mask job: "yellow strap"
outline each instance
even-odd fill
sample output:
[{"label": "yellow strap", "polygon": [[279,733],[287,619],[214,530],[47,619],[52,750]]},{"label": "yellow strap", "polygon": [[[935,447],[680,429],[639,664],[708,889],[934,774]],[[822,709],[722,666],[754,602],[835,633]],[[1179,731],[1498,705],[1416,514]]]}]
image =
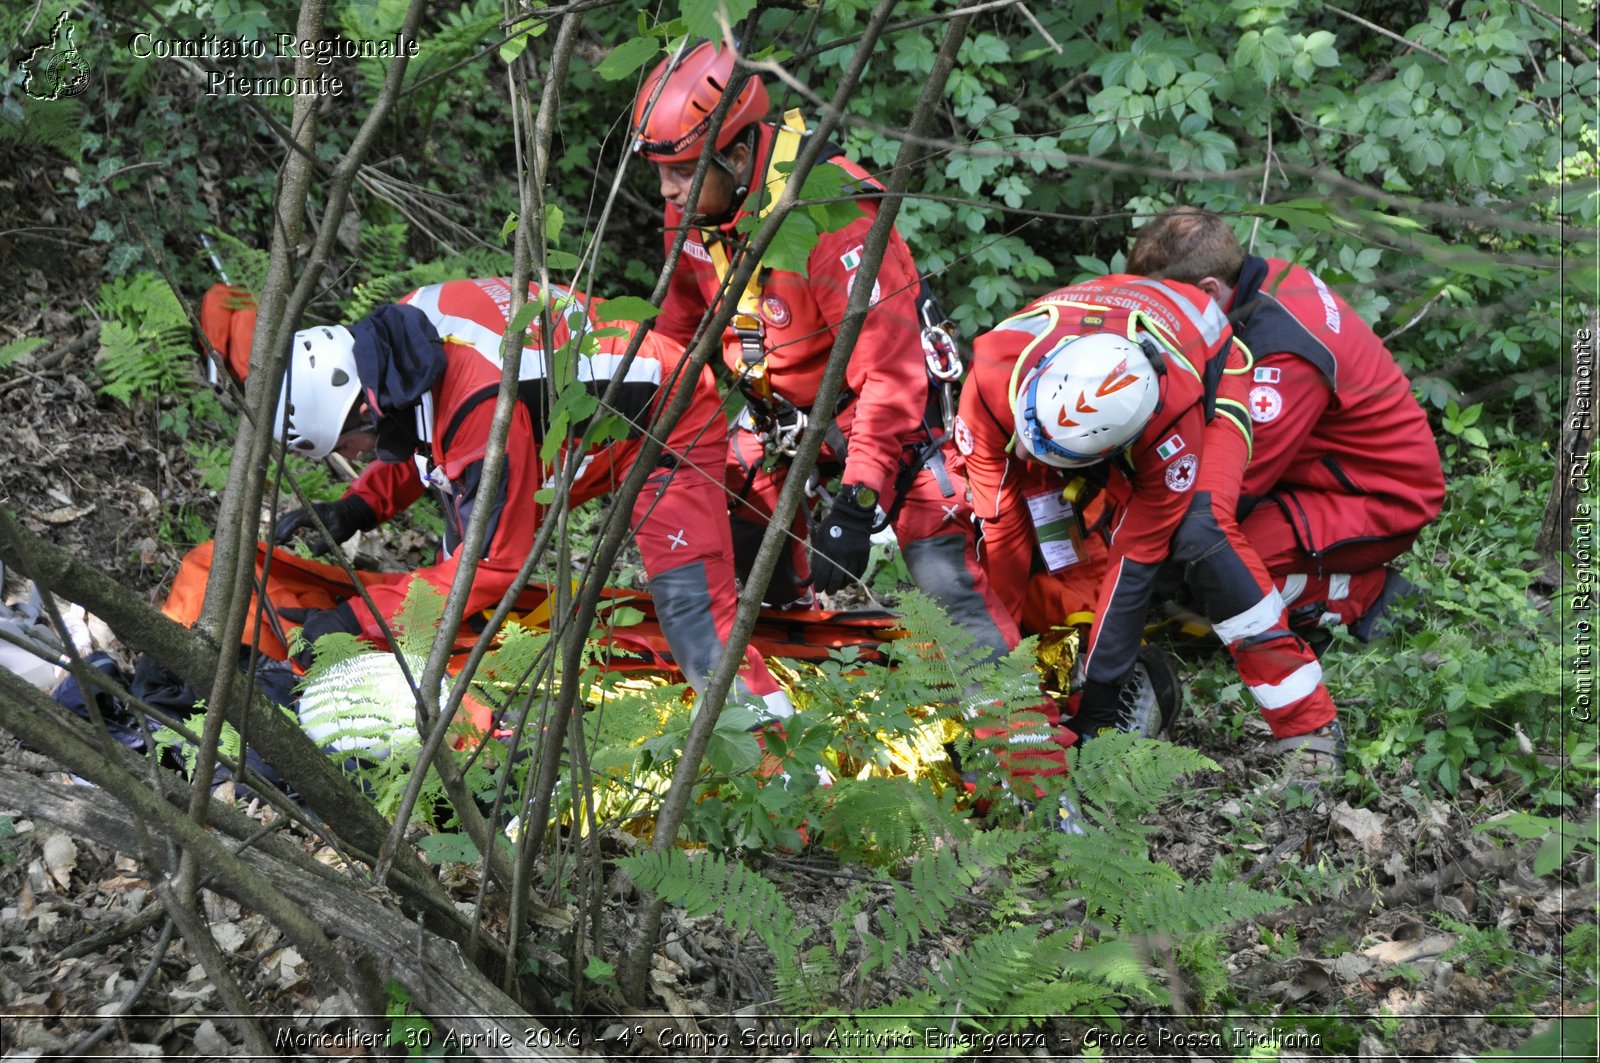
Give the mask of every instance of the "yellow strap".
[{"label": "yellow strap", "polygon": [[[790,175],[778,169],[780,164],[792,164],[797,155],[807,127],[799,109],[792,109],[785,113],[783,122],[776,132],[765,178],[766,202],[756,214],[758,220],[766,216],[782,193]],[[763,288],[763,270],[758,262],[738,302],[738,313],[759,318],[760,301]],[[707,248],[719,282],[726,278],[729,268],[729,260],[721,240],[716,240]]]}]

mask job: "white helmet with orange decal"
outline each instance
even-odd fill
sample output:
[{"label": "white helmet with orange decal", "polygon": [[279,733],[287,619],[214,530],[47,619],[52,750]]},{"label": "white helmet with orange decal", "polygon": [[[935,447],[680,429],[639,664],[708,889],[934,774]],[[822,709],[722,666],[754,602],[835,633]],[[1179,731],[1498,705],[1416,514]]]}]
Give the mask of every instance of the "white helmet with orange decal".
[{"label": "white helmet with orange decal", "polygon": [[1136,439],[1154,414],[1159,398],[1159,374],[1142,347],[1131,339],[1108,332],[1067,338],[1052,348],[1022,380],[1011,398],[1021,455],[1058,468],[1075,468],[1094,464],[1115,454]]}]

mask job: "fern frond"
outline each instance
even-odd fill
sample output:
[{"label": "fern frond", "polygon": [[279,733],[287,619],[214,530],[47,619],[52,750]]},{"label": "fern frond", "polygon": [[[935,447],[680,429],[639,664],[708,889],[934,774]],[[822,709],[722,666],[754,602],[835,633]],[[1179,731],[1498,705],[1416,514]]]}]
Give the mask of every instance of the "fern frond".
[{"label": "fern frond", "polygon": [[871,777],[864,779],[839,779],[830,792],[819,821],[824,834],[843,854],[876,866],[886,866],[929,849],[938,841],[964,840],[972,836],[972,828],[953,806],[957,795],[952,788],[936,794],[926,782],[899,777]]},{"label": "fern frond", "polygon": [[1114,939],[1102,941],[1079,951],[1069,951],[1060,960],[1060,968],[1063,974],[1123,991],[1129,991],[1151,999],[1156,993],[1155,985],[1135,949],[1127,941]]},{"label": "fern frond", "polygon": [[939,969],[930,976],[930,984],[946,1003],[960,1005],[960,1014],[978,1016],[1007,1011],[1005,1004],[1018,987],[1050,975],[1052,952],[1065,952],[1071,935],[1066,932],[1058,932],[1040,937],[1035,927],[1009,926],[989,933],[971,942],[959,952],[945,957]]},{"label": "fern frond", "polygon": [[57,152],[76,163],[82,163],[85,137],[82,126],[85,111],[81,100],[69,98],[24,108],[20,117],[13,117],[9,110],[0,111],[0,146],[13,144],[22,149],[41,147]]},{"label": "fern frond", "polygon": [[1216,763],[1195,750],[1163,741],[1117,732],[1102,735],[1079,747],[1068,778],[1068,785],[1083,805],[1109,813],[1113,822],[1132,822],[1154,811],[1161,801],[1171,794],[1178,779],[1194,772],[1220,769]]},{"label": "fern frond", "polygon": [[[373,758],[386,757],[396,748],[417,745],[415,699],[398,662],[392,654],[376,652],[350,635],[332,634],[317,640],[315,663],[303,681],[299,705],[300,725],[314,741],[341,761],[350,752],[363,751]],[[425,659],[415,655],[406,661],[413,678],[420,676]]]},{"label": "fern frond", "polygon": [[1265,893],[1233,881],[1198,883],[1169,883],[1142,896],[1127,911],[1127,928],[1134,931],[1184,934],[1213,929],[1256,918],[1280,909],[1290,903],[1287,897]]},{"label": "fern frond", "polygon": [[103,283],[96,307],[103,320],[97,363],[103,381],[102,392],[128,405],[136,398],[152,397],[175,392],[185,377],[193,373],[195,362],[187,317],[179,301],[161,277],[151,272],[140,272]]},{"label": "fern frond", "polygon": [[270,255],[221,230],[211,229],[210,235],[214,241],[213,251],[221,262],[232,285],[244,288],[252,293],[259,293],[264,286],[269,268]]},{"label": "fern frond", "polygon": [[822,1010],[839,992],[841,977],[838,959],[826,946],[818,946],[793,959],[779,961],[776,974],[777,986],[776,996],[780,1007],[787,1013],[795,1015],[810,1015]]},{"label": "fern frond", "polygon": [[1538,698],[1543,702],[1555,699],[1561,694],[1564,672],[1560,654],[1547,654],[1525,662],[1525,667],[1515,674],[1469,694],[1470,701],[1483,707],[1497,707],[1530,694]]},{"label": "fern frond", "polygon": [[953,910],[968,897],[974,885],[988,873],[1003,866],[1026,842],[1026,837],[1012,831],[976,835],[967,842],[924,855],[911,864],[907,883],[891,882],[891,900],[876,911],[874,923],[879,933],[859,935],[866,956],[862,965],[865,972],[887,967],[925,935],[941,933]]},{"label": "fern frond", "polygon": [[730,928],[739,933],[754,932],[782,963],[792,961],[806,933],[797,926],[792,908],[774,885],[746,865],[708,852],[692,858],[681,849],[672,848],[662,852],[650,851],[623,858],[620,863],[639,886],[657,893],[666,901],[684,909],[691,917],[719,913]]}]

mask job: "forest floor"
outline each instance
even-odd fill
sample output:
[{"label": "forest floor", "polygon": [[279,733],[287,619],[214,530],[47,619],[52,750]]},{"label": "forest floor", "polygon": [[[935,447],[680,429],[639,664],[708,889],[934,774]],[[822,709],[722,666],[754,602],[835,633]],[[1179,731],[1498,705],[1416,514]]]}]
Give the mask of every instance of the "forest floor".
[{"label": "forest floor", "polygon": [[[1519,799],[1495,781],[1469,779],[1454,800],[1440,799],[1402,774],[1376,781],[1377,797],[1356,808],[1339,785],[1272,795],[1261,786],[1279,771],[1263,735],[1219,725],[1215,714],[1190,706],[1170,735],[1214,758],[1221,770],[1196,779],[1158,821],[1152,853],[1185,873],[1206,874],[1222,854],[1246,853],[1241,870],[1298,902],[1216,941],[1210,970],[1172,975],[1177,1008],[1123,1016],[1127,1031],[1148,1037],[1104,1056],[1241,1057],[1263,1038],[1287,1058],[1457,1059],[1516,1045],[1563,1009],[1562,936],[1594,918],[1594,860],[1579,861],[1566,882],[1532,872],[1533,846],[1515,847],[1475,829]],[[158,926],[139,922],[155,898],[139,862],[7,812],[0,792],[0,1047],[6,1059],[37,1058],[78,1044],[141,983],[145,989],[125,1015],[107,1026],[96,1052],[142,1058],[235,1056],[242,1051],[200,964],[180,937],[158,949]],[[158,601],[194,529],[203,527],[213,504],[183,446],[155,429],[159,411],[98,398],[91,384],[94,350],[68,291],[71,255],[65,253],[54,270],[20,268],[12,280],[31,295],[18,334],[47,336],[53,344],[0,376],[0,500],[32,529]],[[670,914],[654,985],[661,1004],[653,1029],[734,1030],[727,1013],[771,997],[770,957],[752,940],[735,940],[722,922]],[[261,1012],[288,1015],[301,1029],[339,1030],[354,1005],[315,988],[301,959],[262,918],[208,893],[210,929]],[[822,850],[763,861],[802,921],[827,927],[855,875]],[[602,992],[575,1023],[587,1051],[614,1059],[649,1051],[692,1058],[711,1054],[600,1040],[639,1018],[610,1012]],[[1092,1020],[1041,1017],[1019,1058],[1078,1058],[1094,1038]],[[1237,1027],[1266,1031],[1253,1041],[1171,1048],[1190,1033],[1223,1038],[1229,1009],[1249,1014]],[[609,894],[604,919],[614,928],[643,920],[641,897],[624,889]],[[61,778],[60,772],[4,737],[0,762]],[[463,902],[476,896],[474,877],[454,871],[446,882]],[[783,1058],[795,1049],[742,1050],[734,1032],[730,1058]],[[961,948],[959,937],[922,941],[922,953]],[[15,601],[23,587],[13,574],[5,584],[6,601]],[[907,955],[905,971],[924,969],[929,955]],[[546,926],[554,946],[572,926]],[[361,1055],[361,1050],[334,1045],[325,1055]]]}]

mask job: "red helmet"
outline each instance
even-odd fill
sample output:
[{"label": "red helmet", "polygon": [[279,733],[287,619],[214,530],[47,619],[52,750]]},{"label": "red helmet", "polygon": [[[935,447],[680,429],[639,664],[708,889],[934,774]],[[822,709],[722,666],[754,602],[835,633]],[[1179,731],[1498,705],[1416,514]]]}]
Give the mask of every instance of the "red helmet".
[{"label": "red helmet", "polygon": [[[693,49],[674,66],[671,58],[659,64],[646,81],[637,98],[634,110],[635,150],[652,162],[673,163],[694,160],[701,155],[711,116],[733,74],[736,55],[733,49],[706,42]],[[752,75],[746,80],[720,128],[716,144],[717,151],[726,148],[742,129],[765,116],[771,106],[767,90],[760,79]],[[641,120],[663,77],[667,81],[646,121]]]}]

